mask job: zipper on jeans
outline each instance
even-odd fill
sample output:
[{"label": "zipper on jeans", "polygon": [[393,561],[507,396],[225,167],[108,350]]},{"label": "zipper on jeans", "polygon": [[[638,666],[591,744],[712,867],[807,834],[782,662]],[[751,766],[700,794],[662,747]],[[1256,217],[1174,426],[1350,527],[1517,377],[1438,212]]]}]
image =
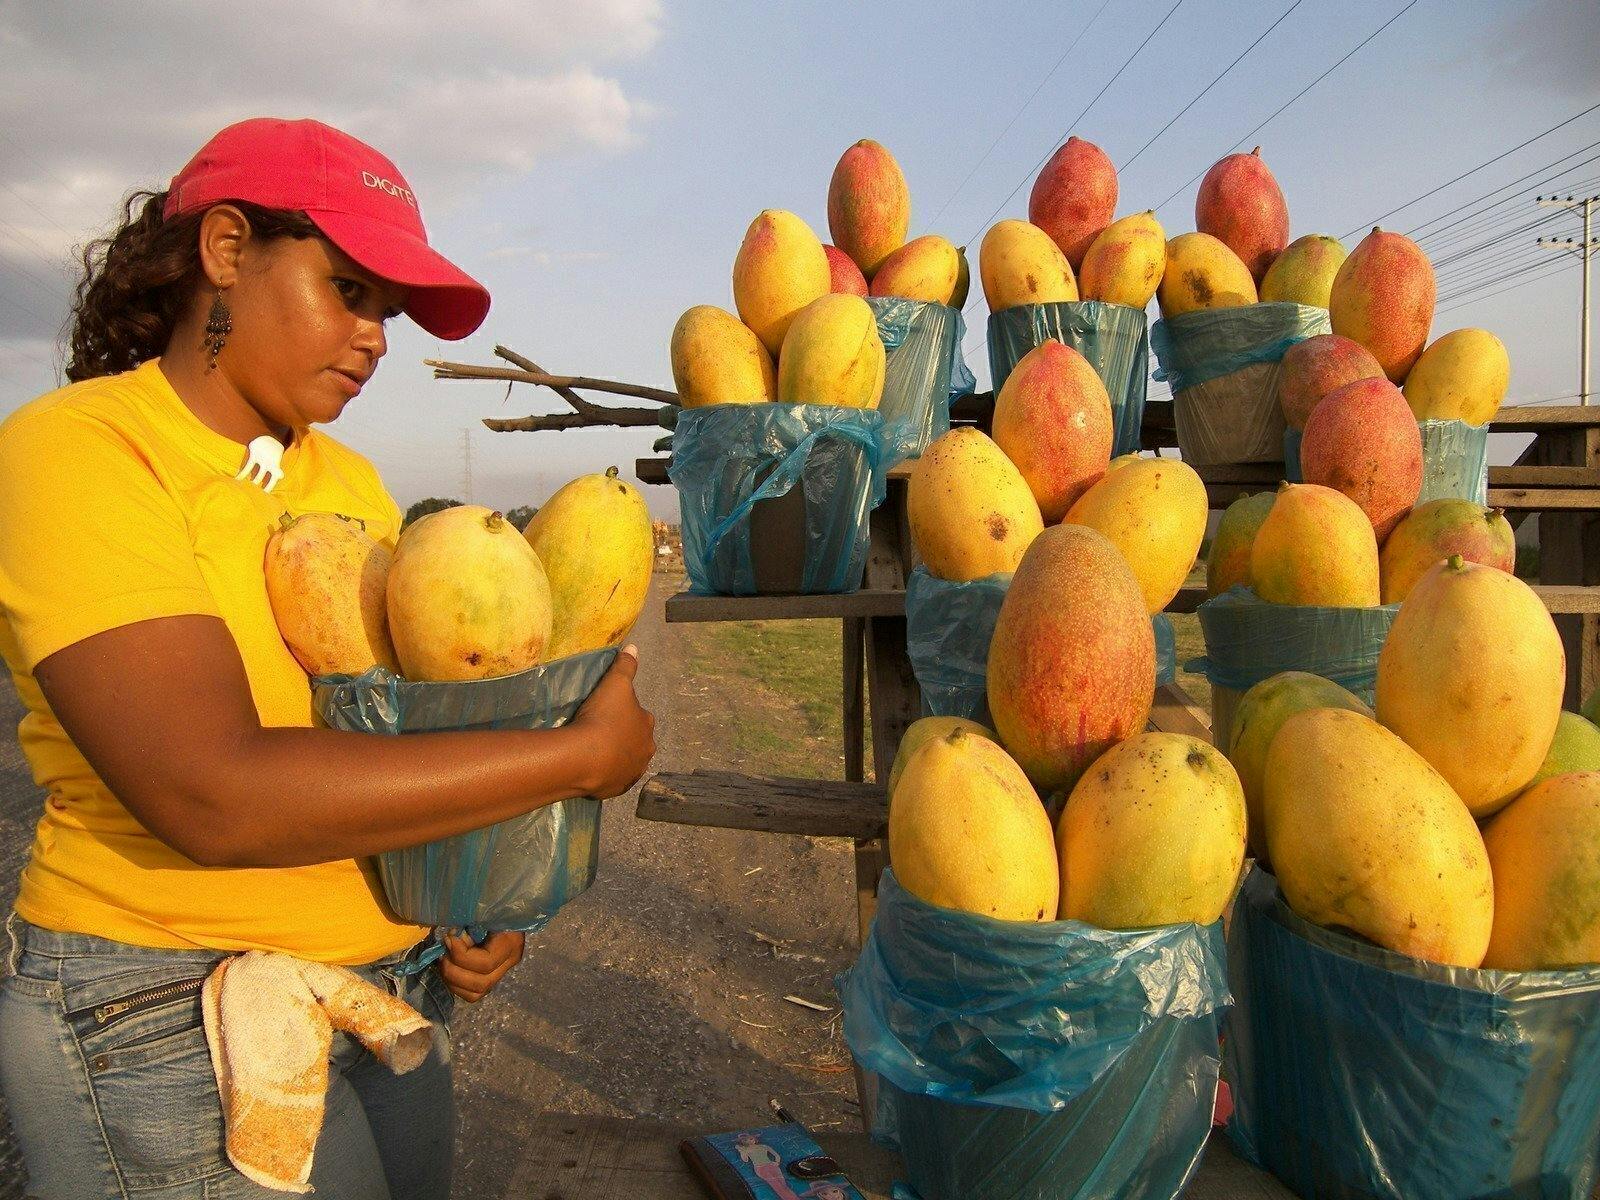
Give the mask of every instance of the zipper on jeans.
[{"label": "zipper on jeans", "polygon": [[200,990],[205,982],[205,976],[141,991],[95,1007],[77,1010],[67,1015],[72,1019],[89,1013],[97,1026],[103,1026],[121,1017],[185,997]]}]

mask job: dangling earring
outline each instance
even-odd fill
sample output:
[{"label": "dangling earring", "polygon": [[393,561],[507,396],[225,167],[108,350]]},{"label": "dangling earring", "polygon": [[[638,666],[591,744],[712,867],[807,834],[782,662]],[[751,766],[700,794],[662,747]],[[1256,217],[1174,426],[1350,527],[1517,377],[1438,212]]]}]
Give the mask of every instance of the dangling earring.
[{"label": "dangling earring", "polygon": [[218,355],[233,329],[231,311],[223,299],[223,292],[219,290],[216,294],[209,312],[203,343],[203,347],[209,355],[207,371],[215,369]]}]

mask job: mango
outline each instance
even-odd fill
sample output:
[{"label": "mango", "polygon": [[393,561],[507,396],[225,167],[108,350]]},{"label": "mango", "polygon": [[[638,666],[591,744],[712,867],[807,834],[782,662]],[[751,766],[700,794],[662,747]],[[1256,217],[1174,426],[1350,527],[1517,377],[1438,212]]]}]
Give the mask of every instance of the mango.
[{"label": "mango", "polygon": [[893,793],[889,814],[889,846],[896,877],[908,891],[929,904],[1004,920],[1045,922],[1054,918],[1059,902],[1059,874],[1049,817],[1019,765],[994,741],[958,729],[926,742],[910,757]]},{"label": "mango", "polygon": [[1524,793],[1486,825],[1484,839],[1494,878],[1494,924],[1483,966],[1496,970],[1551,970],[1586,966],[1600,962],[1600,772],[1586,771],[1555,776]]},{"label": "mango", "polygon": [[910,198],[905,178],[894,156],[879,143],[865,138],[848,148],[837,163],[829,184],[827,207],[829,229],[835,245],[855,262],[864,276],[869,280],[888,256],[905,244],[910,218]]},{"label": "mango", "polygon": [[1161,612],[1177,594],[1194,565],[1205,534],[1209,511],[1205,486],[1193,468],[1179,459],[1128,455],[1128,461],[1089,488],[1072,506],[1064,518],[1066,524],[1092,527],[1105,534],[1123,554],[1133,571],[1150,614]]},{"label": "mango", "polygon": [[926,235],[907,243],[884,260],[871,278],[869,289],[871,296],[893,297],[948,305],[954,293],[960,270],[960,257],[955,247],[946,239],[937,235]]},{"label": "mango", "polygon": [[992,438],[1021,472],[1039,506],[1045,524],[1057,523],[1084,492],[1103,475],[1110,461],[1113,438],[1113,421],[1108,394],[1097,372],[1080,353],[1051,338],[1024,355],[1007,378],[994,404]]},{"label": "mango", "polygon": [[359,524],[328,513],[311,513],[298,517],[285,516],[267,541],[264,562],[266,590],[276,623],[286,645],[308,675],[359,674],[378,664],[398,673],[399,667],[387,627],[385,588],[391,561],[391,551],[367,534]]},{"label": "mango", "polygon": [[544,657],[554,659],[621,644],[642,611],[648,595],[655,556],[655,543],[650,513],[638,490],[618,477],[617,467],[604,472],[582,476],[561,487],[537,511],[522,534],[543,566],[552,601],[552,628]]},{"label": "mango", "polygon": [[970,289],[970,266],[966,253],[966,246],[957,247],[958,267],[956,284],[949,301],[949,305],[958,309],[965,308]]},{"label": "mango", "polygon": [[1118,219],[1097,235],[1083,259],[1079,282],[1083,298],[1144,309],[1157,291],[1166,266],[1166,236],[1152,210]]},{"label": "mango", "polygon": [[1197,230],[1218,238],[1242,260],[1258,285],[1288,243],[1289,217],[1283,193],[1256,146],[1249,154],[1230,154],[1210,167],[1198,188],[1195,210]]},{"label": "mango", "polygon": [[1287,424],[1293,428],[1302,430],[1318,402],[1343,386],[1364,379],[1385,379],[1383,369],[1369,351],[1358,343],[1336,334],[1322,334],[1297,342],[1288,349],[1281,360],[1278,389],[1279,403]]},{"label": "mango", "polygon": [[1378,659],[1376,717],[1426,759],[1451,785],[1476,818],[1499,810],[1528,785],[1544,760],[1554,738],[1565,685],[1565,651],[1551,617],[1534,591],[1509,573],[1454,557],[1431,568],[1413,587],[1394,622]]},{"label": "mango", "polygon": [[1113,221],[1118,194],[1116,171],[1109,157],[1096,145],[1074,136],[1054,152],[1035,180],[1029,199],[1029,221],[1044,230],[1063,252],[1075,272],[1080,267],[1096,236]]},{"label": "mango", "polygon": [[1516,551],[1514,531],[1499,509],[1487,509],[1465,499],[1443,498],[1417,506],[1390,533],[1380,550],[1380,579],[1383,604],[1403,603],[1419,579],[1435,564],[1453,555],[1509,573],[1514,572]]},{"label": "mango", "polygon": [[914,753],[930,740],[943,737],[958,729],[972,736],[996,740],[993,732],[977,722],[955,716],[930,716],[914,721],[903,734],[892,765],[885,793],[892,798],[907,764]]},{"label": "mango", "polygon": [[831,293],[814,301],[794,317],[778,358],[778,398],[781,403],[830,405],[857,408],[876,408],[881,400],[886,368],[886,354],[873,310],[864,298]]},{"label": "mango", "polygon": [[1290,715],[1273,738],[1266,760],[1264,809],[1268,852],[1285,900],[1296,913],[1318,925],[1349,930],[1400,954],[1447,965],[1477,967],[1485,957],[1494,917],[1494,887],[1482,836],[1468,811],[1443,777],[1399,738],[1364,714],[1339,708],[1316,708]]},{"label": "mango", "polygon": [[1322,308],[1328,308],[1333,280],[1348,253],[1338,239],[1325,235],[1306,235],[1290,243],[1275,259],[1260,282],[1260,298],[1262,302],[1286,302]]},{"label": "mango", "polygon": [[1559,716],[1556,731],[1550,748],[1542,764],[1528,785],[1530,789],[1555,776],[1584,772],[1600,772],[1600,729],[1580,714],[1563,711]]},{"label": "mango", "polygon": [[1277,496],[1272,491],[1239,497],[1227,507],[1219,521],[1207,558],[1207,596],[1214,597],[1237,585],[1249,586],[1251,579],[1251,556],[1254,540]]},{"label": "mango", "polygon": [[1297,713],[1317,708],[1339,708],[1373,717],[1372,710],[1355,695],[1331,680],[1305,672],[1292,671],[1279,673],[1249,688],[1239,701],[1224,740],[1227,756],[1238,773],[1248,811],[1248,837],[1251,853],[1260,860],[1266,857],[1265,785],[1266,759],[1273,740],[1287,719]]},{"label": "mango", "polygon": [[850,257],[831,244],[824,244],[823,248],[829,263],[831,284],[830,291],[835,294],[845,294],[865,297],[869,294],[867,281],[860,269]]},{"label": "mango", "polygon": [[537,553],[502,513],[469,504],[428,514],[407,527],[399,537],[387,581],[387,609],[390,631],[404,677],[416,681],[461,681],[496,677],[522,671],[545,660],[553,625],[551,588]]},{"label": "mango", "polygon": [[1273,505],[1258,530],[1251,551],[1251,586],[1263,601],[1288,605],[1342,607],[1371,607],[1379,604],[1380,586],[1377,543],[1370,520],[1355,502],[1336,490],[1318,485],[1282,484]]},{"label": "mango", "polygon": [[1166,264],[1156,295],[1162,315],[1168,318],[1192,311],[1243,306],[1258,302],[1255,284],[1246,265],[1222,241],[1203,233],[1187,233],[1169,240],[1166,246]]},{"label": "mango", "polygon": [[974,427],[957,427],[932,442],[917,461],[908,484],[907,513],[913,545],[918,557],[934,577],[959,582],[1015,571],[1029,545],[1044,527],[1038,506],[1025,479],[997,444]]},{"label": "mango", "polygon": [[987,303],[992,313],[1024,305],[1077,301],[1079,294],[1072,267],[1060,249],[1048,235],[1036,226],[1020,220],[1002,220],[987,232],[980,246],[980,276]]},{"label": "mango", "polygon": [[771,355],[777,356],[790,323],[803,307],[831,291],[832,279],[827,257],[820,241],[802,219],[788,211],[766,209],[750,225],[736,257],[733,270],[733,290],[737,311],[742,321],[754,331]]},{"label": "mango", "polygon": [[1436,296],[1434,271],[1425,253],[1409,238],[1374,227],[1338,269],[1330,294],[1329,307],[1333,332],[1359,342],[1373,354],[1391,382],[1402,384],[1422,352],[1432,321]]},{"label": "mango", "polygon": [[731,314],[713,305],[698,305],[687,310],[678,321],[671,337],[671,367],[680,402],[686,408],[728,403],[763,403],[776,401],[776,375],[773,359],[755,333]]},{"label": "mango", "polygon": [[1509,385],[1510,360],[1502,340],[1486,330],[1469,328],[1444,334],[1425,349],[1406,377],[1404,393],[1418,420],[1437,419],[1457,419],[1476,426],[1487,424],[1498,412]]},{"label": "mango", "polygon": [[1035,538],[1016,570],[996,622],[987,664],[987,696],[996,733],[1038,788],[1048,792],[1072,787],[1093,761],[1113,745],[1143,730],[1152,705],[1155,664],[1154,637],[1148,611],[1131,567],[1110,540],[1093,528],[1063,524],[1045,530]]},{"label": "mango", "polygon": [[1380,544],[1419,499],[1422,485],[1422,446],[1419,428],[1399,389],[1384,379],[1362,379],[1339,388],[1317,404],[1306,424],[1300,449],[1301,474],[1305,482],[1335,488],[1356,502],[1370,519]]},{"label": "mango", "polygon": [[1241,873],[1245,853],[1246,809],[1239,778],[1227,759],[1211,745],[1192,736],[1148,731],[1107,750],[1075,784],[1058,821],[1056,837],[1061,876],[1059,917],[1117,930],[1189,923],[1209,925],[1220,919],[1231,900]]}]

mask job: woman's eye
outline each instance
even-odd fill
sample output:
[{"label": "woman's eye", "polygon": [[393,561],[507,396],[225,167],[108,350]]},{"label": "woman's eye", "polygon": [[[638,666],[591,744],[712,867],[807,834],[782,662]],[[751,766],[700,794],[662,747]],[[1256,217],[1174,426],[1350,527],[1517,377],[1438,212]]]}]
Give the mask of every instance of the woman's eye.
[{"label": "woman's eye", "polygon": [[335,277],[333,281],[336,288],[343,299],[349,304],[358,303],[364,291],[363,285],[358,281],[342,277]]}]

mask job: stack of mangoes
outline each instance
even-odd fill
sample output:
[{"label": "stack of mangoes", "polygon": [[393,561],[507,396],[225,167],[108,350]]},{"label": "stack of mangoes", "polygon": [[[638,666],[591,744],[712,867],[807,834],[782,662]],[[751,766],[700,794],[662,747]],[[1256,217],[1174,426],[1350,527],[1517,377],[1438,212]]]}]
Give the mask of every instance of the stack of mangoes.
[{"label": "stack of mangoes", "polygon": [[580,477],[555,492],[521,533],[498,512],[468,504],[425,515],[402,531],[392,549],[368,535],[359,523],[325,512],[285,518],[268,542],[264,563],[267,597],[285,644],[309,675],[359,674],[379,664],[411,681],[467,681],[512,674],[552,660],[621,643],[637,619],[647,597],[654,556],[654,535],[641,494],[611,470]]}]

